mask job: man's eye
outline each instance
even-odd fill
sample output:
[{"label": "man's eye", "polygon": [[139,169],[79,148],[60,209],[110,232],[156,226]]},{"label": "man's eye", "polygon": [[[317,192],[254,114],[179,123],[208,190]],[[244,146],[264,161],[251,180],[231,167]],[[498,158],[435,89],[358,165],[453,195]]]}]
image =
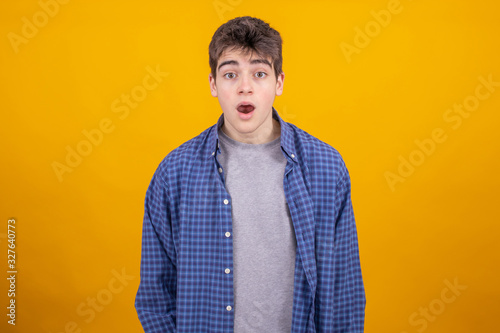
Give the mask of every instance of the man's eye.
[{"label": "man's eye", "polygon": [[228,75],[233,75],[233,76],[236,74],[232,73],[228,73],[224,74],[224,77],[228,78],[232,78],[233,77],[228,77]]},{"label": "man's eye", "polygon": [[[268,73],[262,72],[257,72],[256,75],[260,78],[264,78],[267,74]],[[261,74],[263,75],[258,75]]]}]

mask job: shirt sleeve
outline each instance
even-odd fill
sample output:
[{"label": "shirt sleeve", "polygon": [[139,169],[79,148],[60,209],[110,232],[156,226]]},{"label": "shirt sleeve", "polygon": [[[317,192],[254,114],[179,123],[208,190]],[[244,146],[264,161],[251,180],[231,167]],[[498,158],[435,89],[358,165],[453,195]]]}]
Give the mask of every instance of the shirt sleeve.
[{"label": "shirt sleeve", "polygon": [[165,333],[176,332],[176,261],[175,248],[173,243],[169,204],[168,185],[156,171],[150,183],[146,194],[142,234],[142,244],[140,270],[140,282],[135,301],[135,307],[140,321],[146,333],[160,332]]},{"label": "shirt sleeve", "polygon": [[334,297],[334,312],[335,332],[352,333],[360,333],[364,332],[365,307],[366,301],[359,256],[357,232],[351,199],[351,187],[350,178],[346,168],[344,174],[337,185],[337,192],[336,201],[339,208],[336,221],[333,256],[334,254],[334,270],[335,274]]}]

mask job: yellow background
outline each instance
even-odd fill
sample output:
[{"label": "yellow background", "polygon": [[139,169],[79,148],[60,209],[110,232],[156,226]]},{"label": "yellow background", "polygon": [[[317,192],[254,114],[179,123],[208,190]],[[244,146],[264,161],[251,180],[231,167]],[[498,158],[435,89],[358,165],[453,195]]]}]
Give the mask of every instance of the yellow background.
[{"label": "yellow background", "polygon": [[[5,277],[0,284],[1,315],[0,332],[141,332],[133,304],[138,285],[144,196],[157,164],[171,150],[215,123],[222,111],[209,90],[208,44],[217,27],[235,16],[254,15],[269,23],[283,35],[284,94],[273,103],[282,117],[340,150],[350,171],[367,300],[365,332],[495,332],[500,305],[499,270],[499,124],[500,90],[498,86],[455,128],[444,118],[448,109],[474,95],[482,77],[500,83],[499,7],[496,1],[457,1],[401,0],[398,14],[391,14],[391,22],[377,31],[372,11],[388,10],[389,1],[260,1],[238,0],[204,1],[69,1],[44,23],[40,1],[3,1],[0,5],[1,214],[0,251],[6,253],[7,219],[17,219],[17,326],[6,325],[7,285]],[[97,129],[104,118],[113,126],[72,171],[57,177],[53,162],[66,164],[67,146],[75,149],[87,139],[82,132]],[[124,94],[138,93],[149,69],[158,69],[169,74],[128,114],[114,111],[112,104]],[[430,154],[423,156],[414,140],[427,141],[437,127],[447,136]],[[402,158],[408,160],[411,155],[421,163],[390,187],[386,172],[397,175]],[[342,52],[341,45],[356,46],[357,29],[373,28],[369,42],[348,57]],[[21,36],[25,19],[33,23],[34,15],[39,25],[38,31],[15,47],[11,33]],[[431,306],[438,314],[424,324],[411,322],[411,318],[423,320],[418,311]],[[443,302],[442,294],[452,297],[445,281],[465,286],[451,302]],[[108,303],[94,311],[87,303],[98,296]],[[124,271],[130,278],[121,284],[114,275]],[[7,274],[6,255],[0,255],[3,276]]]}]

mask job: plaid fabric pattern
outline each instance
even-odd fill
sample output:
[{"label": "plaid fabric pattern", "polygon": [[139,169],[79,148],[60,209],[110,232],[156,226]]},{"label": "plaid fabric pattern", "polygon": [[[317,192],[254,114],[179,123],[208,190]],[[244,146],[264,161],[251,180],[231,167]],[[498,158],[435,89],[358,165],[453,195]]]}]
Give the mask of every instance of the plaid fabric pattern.
[{"label": "plaid fabric pattern", "polygon": [[[140,271],[140,283],[135,300],[135,308],[145,332],[209,333],[233,332],[234,311],[239,311],[234,305],[232,266],[233,255],[231,205],[231,198],[225,188],[223,170],[217,159],[219,152],[217,129],[224,123],[223,113],[214,125],[170,152],[158,166],[149,185],[145,200]],[[350,176],[340,154],[331,146],[281,118],[273,106],[272,116],[281,123],[281,148],[287,160],[283,185],[297,240],[297,252],[294,277],[292,333],[321,332],[346,333],[363,332],[366,299],[360,264],[356,226],[351,201]],[[229,274],[225,273],[226,268],[231,269]]]}]

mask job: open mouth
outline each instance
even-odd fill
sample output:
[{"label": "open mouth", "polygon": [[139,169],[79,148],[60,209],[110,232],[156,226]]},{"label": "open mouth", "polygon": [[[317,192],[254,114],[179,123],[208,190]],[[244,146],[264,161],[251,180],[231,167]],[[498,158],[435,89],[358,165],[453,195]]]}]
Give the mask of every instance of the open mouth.
[{"label": "open mouth", "polygon": [[255,108],[255,106],[251,103],[247,102],[243,102],[239,104],[238,103],[237,109],[239,112],[247,114],[248,113],[252,112]]}]

